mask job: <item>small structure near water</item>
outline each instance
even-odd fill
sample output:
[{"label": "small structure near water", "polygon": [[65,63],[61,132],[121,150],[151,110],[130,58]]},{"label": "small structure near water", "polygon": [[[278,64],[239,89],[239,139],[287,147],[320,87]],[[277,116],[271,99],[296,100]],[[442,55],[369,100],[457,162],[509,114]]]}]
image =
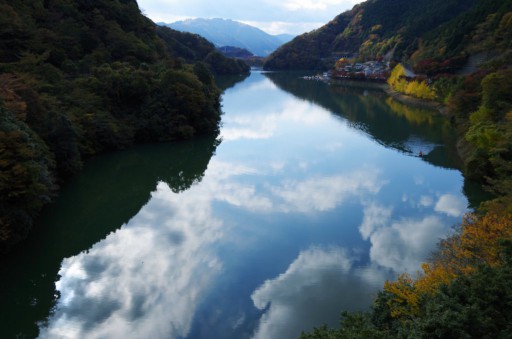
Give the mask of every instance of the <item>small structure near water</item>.
[{"label": "small structure near water", "polygon": [[334,69],[330,73],[332,78],[360,79],[367,80],[373,80],[386,81],[390,74],[390,70],[389,63],[384,62],[381,60],[375,60],[364,62],[354,62],[348,59],[340,58],[336,63]]},{"label": "small structure near water", "polygon": [[328,72],[324,72],[326,73],[320,74],[309,76],[305,76],[301,77],[302,79],[309,80],[324,81],[328,81],[330,78],[330,76]]}]

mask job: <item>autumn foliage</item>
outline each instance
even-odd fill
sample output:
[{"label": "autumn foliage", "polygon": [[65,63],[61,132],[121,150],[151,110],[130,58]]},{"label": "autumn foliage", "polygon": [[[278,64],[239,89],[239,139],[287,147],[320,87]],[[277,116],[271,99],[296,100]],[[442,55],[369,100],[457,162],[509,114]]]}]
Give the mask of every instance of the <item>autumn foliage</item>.
[{"label": "autumn foliage", "polygon": [[436,94],[434,90],[427,84],[425,80],[419,79],[407,78],[405,68],[399,63],[393,70],[389,78],[388,79],[388,83],[395,91],[421,99],[432,100],[436,99]]},{"label": "autumn foliage", "polygon": [[460,231],[440,243],[438,252],[436,252],[431,261],[422,265],[423,272],[414,278],[407,274],[403,274],[395,281],[385,283],[384,290],[391,296],[387,301],[392,317],[399,318],[411,318],[420,315],[420,305],[422,301],[436,294],[442,286],[446,286],[459,277],[472,275],[481,267],[498,267],[504,263],[501,248],[501,240],[512,240],[512,214],[499,214],[495,212],[489,212],[484,215],[469,214],[465,216]]}]

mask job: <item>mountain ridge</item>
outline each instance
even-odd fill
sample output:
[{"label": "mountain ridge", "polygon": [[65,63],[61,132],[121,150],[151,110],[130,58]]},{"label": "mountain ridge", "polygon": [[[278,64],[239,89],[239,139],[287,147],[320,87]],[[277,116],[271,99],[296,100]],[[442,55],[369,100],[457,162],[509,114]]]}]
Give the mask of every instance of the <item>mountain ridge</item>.
[{"label": "mountain ridge", "polygon": [[176,30],[188,32],[200,35],[213,43],[216,47],[229,46],[237,47],[249,50],[255,55],[265,57],[289,40],[292,36],[288,34],[275,35],[271,35],[256,27],[243,23],[234,20],[217,18],[211,19],[198,18],[196,19],[190,19],[169,23],[159,22],[158,25],[170,27]]},{"label": "mountain ridge", "polygon": [[[512,9],[512,2],[508,0],[418,0],[413,4],[407,0],[368,0],[335,17],[327,24],[316,30],[300,35],[271,54],[265,64],[265,69],[326,69],[331,67],[340,55],[348,54],[357,56],[361,60],[372,60],[392,51],[394,60],[414,63],[431,58],[442,60],[459,57],[466,58],[468,55],[479,51],[469,48],[478,34],[485,37],[492,35],[501,18]],[[492,29],[488,32],[478,32],[485,23]],[[498,45],[503,45],[504,38]],[[492,47],[492,43],[487,44]]]}]

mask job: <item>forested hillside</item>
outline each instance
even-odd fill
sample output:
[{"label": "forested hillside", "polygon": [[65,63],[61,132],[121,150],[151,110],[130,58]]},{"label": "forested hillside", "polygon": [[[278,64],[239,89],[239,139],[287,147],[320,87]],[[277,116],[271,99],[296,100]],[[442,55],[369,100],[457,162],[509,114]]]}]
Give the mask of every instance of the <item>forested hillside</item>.
[{"label": "forested hillside", "polygon": [[85,158],[104,151],[123,148],[137,142],[163,141],[180,139],[217,131],[220,118],[219,89],[215,86],[211,71],[222,73],[236,73],[249,71],[247,66],[224,57],[202,38],[157,28],[155,24],[142,15],[135,0],[98,0],[94,1],[42,0],[0,0],[0,250],[5,250],[26,236],[32,226],[33,220],[43,205],[50,201],[65,178],[79,171]]},{"label": "forested hillside", "polygon": [[451,132],[458,137],[458,151],[464,161],[463,171],[466,178],[479,183],[494,194],[494,199],[483,203],[475,213],[466,215],[453,234],[439,243],[437,250],[414,275],[403,274],[395,281],[387,282],[376,298],[371,311],[361,313],[343,313],[340,328],[318,327],[310,333],[303,333],[302,338],[399,338],[510,337],[512,330],[511,304],[512,252],[512,0],[449,0],[441,1],[369,0],[340,15],[319,30],[300,36],[271,55],[264,67],[271,69],[330,69],[338,59],[346,64],[348,59],[362,61],[383,59],[395,66],[387,82],[393,90],[443,105],[445,114],[449,115]]},{"label": "forested hillside", "polygon": [[[302,35],[281,47],[269,57],[265,65],[265,69],[327,69],[333,66],[335,61],[342,55],[353,55],[363,61],[387,56],[396,61],[407,61],[411,59],[415,62],[434,57],[446,60],[455,57],[463,58],[491,47],[504,47],[509,41],[510,28],[506,25],[499,28],[502,16],[511,11],[512,5],[510,0],[420,0],[412,2],[405,0],[369,0],[338,16],[330,22],[317,30]],[[495,39],[499,40],[499,46],[492,45]]]}]

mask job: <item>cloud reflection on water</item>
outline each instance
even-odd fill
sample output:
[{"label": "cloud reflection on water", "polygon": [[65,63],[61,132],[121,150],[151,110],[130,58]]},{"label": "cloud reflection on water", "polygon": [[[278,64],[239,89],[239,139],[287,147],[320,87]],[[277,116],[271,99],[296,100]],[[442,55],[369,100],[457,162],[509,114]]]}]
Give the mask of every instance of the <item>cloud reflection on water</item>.
[{"label": "cloud reflection on water", "polygon": [[[224,126],[221,132],[221,136],[224,141],[233,141],[241,139],[268,139],[274,136],[280,126],[282,129],[283,124],[298,123],[308,126],[322,125],[331,118],[329,112],[309,102],[289,98],[268,109],[262,108],[262,104],[248,109],[249,111],[253,110],[251,114],[244,114],[225,117],[223,121]],[[260,82],[263,83],[257,88],[265,88],[263,84],[272,83],[268,80]]]},{"label": "cloud reflection on water", "polygon": [[251,295],[254,305],[259,309],[269,308],[260,320],[259,325],[252,338],[297,338],[302,330],[308,330],[313,327],[328,321],[332,325],[337,325],[339,313],[342,309],[351,310],[358,310],[362,309],[361,305],[371,302],[373,292],[388,278],[383,271],[375,270],[368,268],[357,270],[354,266],[355,259],[345,250],[337,247],[325,248],[313,247],[300,253],[296,259],[290,264],[286,271],[274,279],[267,280]]},{"label": "cloud reflection on water", "polygon": [[452,217],[458,217],[462,216],[467,209],[468,204],[467,200],[461,198],[452,194],[443,194],[439,199],[435,206],[435,211],[444,213]]},{"label": "cloud reflection on water", "polygon": [[333,176],[317,176],[312,178],[288,179],[281,179],[276,182],[266,181],[258,187],[253,184],[244,183],[236,180],[236,176],[251,175],[256,175],[269,177],[278,172],[289,170],[284,164],[264,166],[260,169],[243,166],[238,166],[212,159],[209,168],[209,177],[205,178],[200,188],[205,196],[210,196],[212,200],[221,201],[236,206],[254,213],[305,213],[324,212],[335,208],[349,198],[360,197],[377,194],[387,182],[383,180],[380,171],[367,167]]},{"label": "cloud reflection on water", "polygon": [[[381,285],[390,269],[396,272],[416,270],[438,239],[447,233],[447,225],[441,218],[433,214],[418,218],[393,219],[393,206],[382,206],[376,199],[386,182],[379,171],[366,167],[335,176],[320,176],[293,180],[278,176],[279,180],[258,186],[244,182],[244,177],[256,175],[267,177],[286,171],[288,166],[263,166],[256,168],[244,165],[234,165],[214,159],[210,163],[207,175],[200,184],[181,194],[174,194],[165,183],[159,183],[148,204],[125,226],[94,246],[88,251],[63,261],[56,286],[61,295],[47,328],[42,329],[41,337],[88,338],[111,337],[186,337],[190,330],[197,306],[208,292],[208,288],[223,269],[223,258],[219,258],[214,248],[227,239],[230,227],[214,215],[212,207],[213,202],[221,202],[254,213],[311,213],[332,210],[349,198],[358,200],[364,208],[360,231],[362,238],[370,242],[370,265],[365,268],[357,268],[347,249],[335,248],[314,248],[301,252],[284,273],[263,283],[252,295],[255,306],[260,309],[270,306],[260,320],[256,337],[290,337],[285,333],[321,323],[322,319],[315,319],[315,313],[322,317],[329,312],[314,311],[332,308],[333,314],[338,315],[341,306],[348,308],[353,304],[367,304],[371,299],[371,293]],[[449,194],[440,195],[433,213],[454,214],[454,206],[462,206]],[[419,201],[433,200],[423,194]]]},{"label": "cloud reflection on water", "polygon": [[[416,273],[422,263],[435,248],[435,244],[449,233],[451,225],[434,213],[440,213],[454,216],[462,211],[454,206],[461,208],[464,204],[463,200],[450,194],[442,194],[432,213],[419,218],[401,218],[393,221],[393,207],[386,207],[375,201],[362,200],[363,210],[363,219],[359,228],[362,238],[370,242],[370,263],[362,267],[357,267],[356,257],[349,255],[347,249],[337,248],[322,249],[313,247],[300,253],[285,272],[275,278],[267,280],[253,292],[251,298],[258,309],[268,309],[261,319],[253,338],[294,338],[299,336],[301,330],[309,330],[314,326],[327,322],[332,326],[337,326],[337,318],[327,319],[329,314],[338,316],[341,310],[354,310],[354,305],[361,305],[365,300],[368,305],[377,290],[381,288],[385,280],[392,279],[394,274],[405,272]],[[433,198],[423,195],[417,207],[432,207]],[[372,194],[367,194],[364,199],[369,199]]]},{"label": "cloud reflection on water", "polygon": [[312,178],[301,181],[287,180],[283,185],[270,188],[272,193],[283,202],[278,208],[284,212],[299,212],[304,213],[331,210],[348,198],[356,196],[362,196],[368,194],[376,194],[385,183],[379,178],[379,171],[372,169],[362,169],[357,171],[337,176]]},{"label": "cloud reflection on water", "polygon": [[369,237],[371,244],[370,255],[370,259],[381,266],[392,269],[396,272],[416,272],[420,267],[421,262],[433,251],[437,242],[448,232],[449,228],[438,216],[427,216],[419,219],[409,218],[391,222],[391,225],[386,227],[380,227],[373,233]]},{"label": "cloud reflection on water", "polygon": [[209,174],[202,183],[181,194],[174,194],[166,183],[159,183],[148,204],[131,220],[118,231],[109,235],[86,252],[64,260],[59,271],[60,279],[55,285],[61,295],[47,328],[42,328],[41,337],[87,338],[112,337],[178,337],[188,335],[196,307],[215,277],[222,269],[222,260],[215,254],[214,245],[225,238],[226,229],[222,221],[212,216],[212,202],[217,201],[248,210],[253,213],[274,213],[293,212],[302,213],[321,212],[334,208],[348,197],[376,193],[380,188],[378,171],[364,170],[333,177],[320,177],[313,179],[279,182],[273,185],[269,182],[261,190],[235,179],[249,175],[262,174],[260,170],[244,166],[236,166],[213,159],[209,167]]},{"label": "cloud reflection on water", "polygon": [[[419,198],[419,202],[410,204],[410,207],[424,209],[432,207],[433,211],[428,211],[421,217],[402,217],[398,219],[393,219],[393,207],[385,207],[375,203],[367,203],[363,210],[364,218],[359,228],[362,238],[371,242],[370,258],[374,263],[398,272],[415,272],[419,270],[421,264],[435,248],[436,244],[450,233],[452,225],[445,220],[440,214],[445,214],[451,217],[460,217],[467,209],[467,201],[452,194],[441,194],[437,204],[433,206],[433,198],[428,195],[423,195]],[[406,198],[404,202],[410,202],[410,198]]]},{"label": "cloud reflection on water", "polygon": [[41,337],[46,338],[117,338],[166,337],[173,338],[188,335],[196,307],[213,279],[221,271],[222,265],[210,246],[222,236],[221,221],[212,218],[208,204],[201,203],[201,196],[194,199],[183,198],[171,191],[167,184],[160,183],[148,204],[122,229],[109,235],[86,252],[64,260],[59,271],[60,280],[55,284],[61,295],[47,328],[41,329]]},{"label": "cloud reflection on water", "polygon": [[[246,155],[242,146],[230,151],[243,160],[217,157],[211,160],[203,180],[185,192],[174,194],[165,183],[160,183],[146,206],[120,230],[111,234],[87,251],[63,261],[56,286],[61,295],[47,328],[42,328],[41,337],[88,338],[113,337],[186,337],[189,333],[200,304],[221,274],[238,274],[224,271],[229,259],[220,256],[217,250],[225,244],[240,239],[266,249],[265,244],[274,233],[241,232],[247,217],[253,225],[262,225],[274,217],[285,223],[298,219],[283,219],[292,214],[313,215],[320,220],[325,212],[332,211],[349,201],[352,207],[361,204],[360,223],[342,225],[348,228],[356,227],[368,246],[366,254],[359,248],[315,246],[303,249],[298,246],[287,260],[296,257],[278,277],[266,277],[253,283],[259,285],[250,296],[256,308],[266,311],[260,319],[247,319],[244,312],[233,314],[231,320],[234,329],[258,322],[255,338],[277,338],[296,337],[298,330],[324,323],[326,314],[331,314],[336,325],[340,309],[353,309],[352,305],[368,305],[372,295],[393,272],[414,271],[439,239],[448,233],[447,219],[462,214],[464,202],[451,192],[442,194],[429,187],[428,170],[415,172],[400,168],[398,174],[387,173],[385,169],[394,168],[374,154],[387,153],[338,123],[329,112],[310,103],[285,96],[285,100],[273,102],[271,110],[257,104],[242,113],[226,115],[222,135],[224,141],[251,139],[260,141],[286,133],[294,123],[301,124],[300,136],[293,135],[293,146],[298,152],[315,152],[313,159],[309,153],[301,157],[290,156],[289,148],[268,156],[268,146],[281,147],[279,140],[250,149],[257,154]],[[403,192],[387,191],[392,176],[415,184]],[[268,81],[254,84],[252,90],[267,91]],[[401,159],[403,166],[410,166],[414,159]],[[294,231],[306,238],[308,234],[298,227]],[[222,207],[237,216],[222,215]],[[321,167],[326,158],[334,165]],[[233,218],[240,218],[235,225],[231,224]],[[263,94],[257,97],[265,105]],[[278,251],[264,255],[282,255]]]}]

